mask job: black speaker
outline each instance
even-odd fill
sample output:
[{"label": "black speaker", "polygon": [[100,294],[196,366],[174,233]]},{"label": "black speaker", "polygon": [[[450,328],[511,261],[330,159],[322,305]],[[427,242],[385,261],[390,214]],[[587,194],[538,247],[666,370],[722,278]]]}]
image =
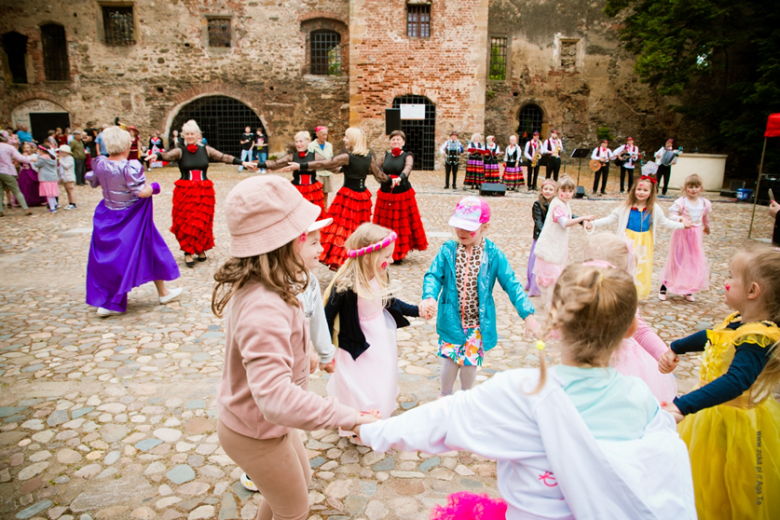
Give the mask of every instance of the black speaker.
[{"label": "black speaker", "polygon": [[401,130],[401,118],[400,109],[386,109],[386,136],[396,130]]},{"label": "black speaker", "polygon": [[575,193],[575,197],[579,199],[583,198],[585,195],[585,188],[582,186],[577,186],[576,189]]},{"label": "black speaker", "polygon": [[759,205],[768,205],[770,200],[769,193],[768,194],[770,188],[776,201],[780,195],[780,181],[775,174],[764,174],[761,180],[759,192],[757,198]]},{"label": "black speaker", "polygon": [[486,197],[490,196],[491,197],[505,196],[506,192],[506,188],[505,184],[501,183],[483,183],[480,188],[480,195]]}]

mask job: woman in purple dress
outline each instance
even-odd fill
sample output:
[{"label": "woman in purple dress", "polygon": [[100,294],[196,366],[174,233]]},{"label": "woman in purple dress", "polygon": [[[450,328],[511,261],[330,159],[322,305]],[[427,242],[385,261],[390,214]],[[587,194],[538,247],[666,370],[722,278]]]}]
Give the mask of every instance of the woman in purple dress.
[{"label": "woman in purple dress", "polygon": [[102,317],[124,313],[127,308],[127,294],[136,287],[154,280],[161,304],[169,303],[181,295],[182,288],[168,289],[164,282],[176,279],[181,275],[171,252],[155,226],[153,219],[153,206],[151,196],[160,192],[159,183],[147,185],[143,168],[140,162],[128,159],[132,138],[128,132],[115,126],[104,130],[103,137],[109,156],[98,156],[93,161],[93,170],[85,177],[92,187],[102,186],[103,199],[97,206],[93,220],[93,231],[87,270],[87,303],[98,308],[97,314]]},{"label": "woman in purple dress", "polygon": [[[20,169],[18,177],[18,182],[19,188],[24,197],[28,207],[40,206],[46,203],[46,199],[39,195],[39,184],[37,171],[28,163],[20,163]],[[33,143],[26,142],[22,144],[22,154],[26,156],[31,157],[35,155],[36,151]]]}]

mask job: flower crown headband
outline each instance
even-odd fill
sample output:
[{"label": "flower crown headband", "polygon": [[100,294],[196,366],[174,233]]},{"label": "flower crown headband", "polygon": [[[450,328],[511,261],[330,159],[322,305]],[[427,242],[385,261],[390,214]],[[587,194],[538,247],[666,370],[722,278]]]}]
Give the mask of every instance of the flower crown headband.
[{"label": "flower crown headband", "polygon": [[360,249],[352,250],[348,250],[346,255],[350,258],[361,256],[375,252],[385,248],[394,243],[398,236],[395,232],[391,232],[389,235],[382,240],[374,244],[365,247]]}]

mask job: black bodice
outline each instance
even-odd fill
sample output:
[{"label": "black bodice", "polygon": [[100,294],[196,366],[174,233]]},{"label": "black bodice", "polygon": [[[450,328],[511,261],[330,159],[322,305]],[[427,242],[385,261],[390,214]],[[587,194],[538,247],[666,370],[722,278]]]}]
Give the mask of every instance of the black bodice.
[{"label": "black bodice", "polygon": [[[402,152],[399,156],[395,157],[389,152],[386,151],[382,168],[385,173],[392,179],[400,176],[405,167],[406,157],[412,154],[409,152]],[[410,182],[405,177],[399,185],[393,188],[391,179],[381,185],[380,190],[385,193],[392,193],[396,194],[408,191],[411,187]]]}]

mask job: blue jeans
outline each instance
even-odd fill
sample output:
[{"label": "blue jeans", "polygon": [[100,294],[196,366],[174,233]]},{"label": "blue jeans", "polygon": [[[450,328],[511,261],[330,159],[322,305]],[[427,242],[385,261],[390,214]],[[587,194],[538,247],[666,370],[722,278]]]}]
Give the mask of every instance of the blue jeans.
[{"label": "blue jeans", "polygon": [[[251,162],[252,160],[252,150],[250,149],[248,150],[242,150],[241,153],[241,158],[240,158],[242,162]],[[243,170],[243,166],[239,166],[238,172]]]},{"label": "blue jeans", "polygon": [[261,163],[266,161],[267,159],[267,154],[263,152],[255,151],[255,156],[257,160]]}]

